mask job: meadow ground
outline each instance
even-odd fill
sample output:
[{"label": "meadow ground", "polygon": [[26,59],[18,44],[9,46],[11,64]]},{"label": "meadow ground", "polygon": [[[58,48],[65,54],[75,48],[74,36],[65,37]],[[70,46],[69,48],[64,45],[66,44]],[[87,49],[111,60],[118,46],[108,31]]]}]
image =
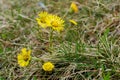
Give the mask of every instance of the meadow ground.
[{"label": "meadow ground", "polygon": [[[120,80],[120,0],[4,0],[0,0],[0,80]],[[47,28],[45,29],[38,25],[36,19],[41,11],[46,10],[46,8],[48,13],[52,14],[57,15],[62,18],[65,22],[64,30],[60,33],[55,31],[52,32],[52,41],[50,40],[51,34],[51,29]],[[18,64],[17,57],[20,52],[22,48],[26,48],[32,50],[31,56],[34,57],[30,61],[28,66],[22,67]],[[55,67],[52,71],[47,72],[42,69],[43,63],[49,61],[53,63]],[[70,12],[70,6],[73,1],[76,3],[79,9],[78,13]],[[72,19],[78,22],[76,26],[68,21]],[[46,5],[41,5],[41,3]]]}]

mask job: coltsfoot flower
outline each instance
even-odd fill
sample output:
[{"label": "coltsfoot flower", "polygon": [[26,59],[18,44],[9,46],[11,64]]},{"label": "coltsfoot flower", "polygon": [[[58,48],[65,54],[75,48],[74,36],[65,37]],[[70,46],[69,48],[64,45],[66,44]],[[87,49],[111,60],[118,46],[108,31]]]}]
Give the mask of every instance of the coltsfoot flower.
[{"label": "coltsfoot flower", "polygon": [[44,71],[51,71],[55,68],[54,67],[53,63],[49,62],[47,62],[43,64],[42,67]]},{"label": "coltsfoot flower", "polygon": [[37,22],[41,27],[45,28],[49,26],[50,25],[48,25],[46,20],[49,20],[47,19],[49,15],[47,12],[42,12],[38,14],[39,16],[39,18],[36,18]]},{"label": "coltsfoot flower", "polygon": [[78,6],[74,3],[76,2],[72,2],[70,6],[70,10],[76,13],[78,12]]},{"label": "coltsfoot flower", "polygon": [[64,30],[64,20],[58,16],[56,15],[51,15],[53,14],[49,15],[49,19],[48,17],[49,21],[48,19],[47,22],[53,30],[55,30],[59,32],[63,30]]},{"label": "coltsfoot flower", "polygon": [[18,55],[17,57],[18,63],[21,67],[24,67],[28,65],[31,58],[30,53],[31,55],[31,50],[26,50],[28,49],[24,48],[22,49],[21,50],[21,51]]}]

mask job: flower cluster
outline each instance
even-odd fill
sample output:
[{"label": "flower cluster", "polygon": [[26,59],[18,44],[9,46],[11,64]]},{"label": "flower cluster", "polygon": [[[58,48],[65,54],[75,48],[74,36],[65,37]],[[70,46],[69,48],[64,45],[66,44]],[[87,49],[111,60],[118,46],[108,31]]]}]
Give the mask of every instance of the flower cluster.
[{"label": "flower cluster", "polygon": [[[31,61],[31,57],[30,53],[31,55],[31,50],[27,50],[26,48],[22,48],[20,53],[17,55],[17,59],[18,63],[21,67],[26,67],[29,63],[30,59]],[[55,68],[54,67],[53,63],[49,62],[45,62],[42,66],[43,70],[46,71],[51,71]]]},{"label": "flower cluster", "polygon": [[[59,32],[63,30],[64,30],[64,20],[58,16],[56,15],[50,14],[47,12],[43,11],[39,13],[38,16],[40,17],[36,18],[37,23],[43,28],[49,28],[47,27],[51,28],[51,29]],[[35,60],[39,60],[42,61],[40,59],[35,57],[31,57],[31,50],[27,50],[26,48],[22,48],[20,53],[17,55],[17,59],[18,63],[21,67],[25,67],[28,66],[29,62],[30,62],[31,58]],[[53,63],[49,62],[45,62],[44,64],[43,62],[42,69],[45,71],[52,71],[54,68],[55,67]],[[79,12],[78,11],[78,8],[76,4],[74,3],[76,2],[72,2],[71,6],[70,7],[71,10],[75,13]],[[71,20],[68,21],[70,22],[74,25],[77,25],[77,22],[71,19]],[[50,41],[52,45],[52,38],[53,34],[51,33],[54,31],[51,31],[50,37]]]},{"label": "flower cluster", "polygon": [[59,32],[63,30],[64,30],[64,20],[59,17],[59,16],[51,14],[49,14],[46,12],[42,12],[40,13],[39,14],[39,18],[36,18],[37,21],[40,26],[44,28],[50,27],[54,30],[58,31]]}]

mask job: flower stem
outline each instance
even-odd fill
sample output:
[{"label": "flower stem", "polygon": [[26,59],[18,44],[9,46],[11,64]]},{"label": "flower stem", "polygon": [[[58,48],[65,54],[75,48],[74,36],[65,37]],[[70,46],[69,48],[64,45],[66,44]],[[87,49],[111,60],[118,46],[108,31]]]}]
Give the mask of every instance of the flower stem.
[{"label": "flower stem", "polygon": [[53,48],[53,30],[51,30],[49,38],[49,42],[50,42],[49,46],[52,50]]}]

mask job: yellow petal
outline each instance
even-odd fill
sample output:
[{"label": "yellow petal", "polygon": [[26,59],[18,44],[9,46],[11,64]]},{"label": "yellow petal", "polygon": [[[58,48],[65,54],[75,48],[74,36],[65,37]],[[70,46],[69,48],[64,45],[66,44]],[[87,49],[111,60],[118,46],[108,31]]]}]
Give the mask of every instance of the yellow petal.
[{"label": "yellow petal", "polygon": [[30,55],[32,51],[30,50],[28,50],[28,54]]},{"label": "yellow petal", "polygon": [[72,24],[77,25],[77,22],[73,20],[69,20]]},{"label": "yellow petal", "polygon": [[29,63],[29,61],[19,60],[18,63],[21,67],[26,67]]},{"label": "yellow petal", "polygon": [[23,59],[23,58],[22,54],[18,54],[17,59],[19,60]]},{"label": "yellow petal", "polygon": [[22,48],[21,52],[24,54],[28,53],[26,51],[28,50],[26,48]]}]

